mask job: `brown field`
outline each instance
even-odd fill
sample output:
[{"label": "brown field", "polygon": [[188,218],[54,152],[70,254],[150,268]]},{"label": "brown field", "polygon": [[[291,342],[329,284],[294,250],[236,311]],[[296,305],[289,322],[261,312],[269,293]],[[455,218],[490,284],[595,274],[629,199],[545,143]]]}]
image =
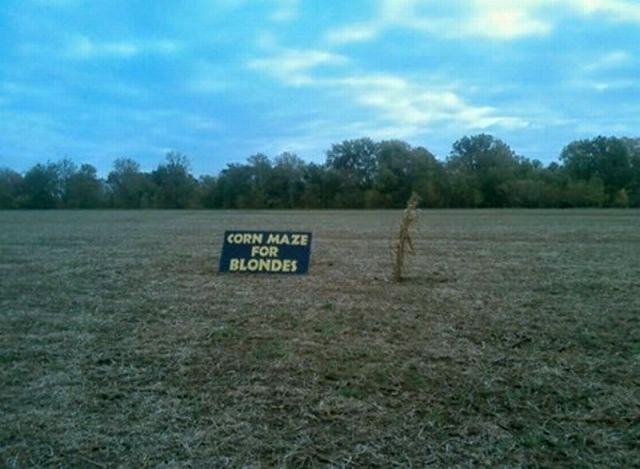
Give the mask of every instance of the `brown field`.
[{"label": "brown field", "polygon": [[[0,212],[0,467],[57,466],[108,467],[173,466],[385,466],[634,466],[640,461],[640,212],[631,210],[557,211],[421,211],[414,239],[417,255],[409,261],[409,279],[401,284],[390,283],[390,236],[400,220],[398,211],[117,211]],[[304,277],[217,275],[217,265],[223,230],[240,228],[311,230],[315,235],[310,275]]]}]

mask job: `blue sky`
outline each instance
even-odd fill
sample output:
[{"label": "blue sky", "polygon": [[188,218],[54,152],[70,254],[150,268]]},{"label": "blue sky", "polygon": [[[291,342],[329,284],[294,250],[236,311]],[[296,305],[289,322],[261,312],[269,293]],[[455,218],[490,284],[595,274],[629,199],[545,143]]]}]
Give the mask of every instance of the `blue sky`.
[{"label": "blue sky", "polygon": [[170,149],[189,155],[195,174],[214,173],[259,151],[272,155],[291,150],[307,160],[321,162],[330,143],[363,136],[379,139],[399,138],[427,148],[444,160],[453,142],[464,135],[487,132],[503,139],[522,155],[548,162],[556,160],[563,146],[575,139],[603,135],[640,136],[640,2],[627,0],[355,0],[346,2],[319,0],[1,0],[0,5],[0,165],[23,171],[36,163],[66,157],[93,164],[104,176],[116,157],[133,157],[147,170],[153,169]]}]

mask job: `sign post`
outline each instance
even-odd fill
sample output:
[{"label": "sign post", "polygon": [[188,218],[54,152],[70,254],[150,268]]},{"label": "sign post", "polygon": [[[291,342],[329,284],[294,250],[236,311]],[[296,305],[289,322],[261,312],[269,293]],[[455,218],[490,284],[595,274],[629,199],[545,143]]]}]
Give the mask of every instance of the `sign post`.
[{"label": "sign post", "polygon": [[220,261],[219,272],[224,273],[266,273],[289,274],[308,274],[312,234],[308,232],[261,231],[225,231],[224,239]]}]

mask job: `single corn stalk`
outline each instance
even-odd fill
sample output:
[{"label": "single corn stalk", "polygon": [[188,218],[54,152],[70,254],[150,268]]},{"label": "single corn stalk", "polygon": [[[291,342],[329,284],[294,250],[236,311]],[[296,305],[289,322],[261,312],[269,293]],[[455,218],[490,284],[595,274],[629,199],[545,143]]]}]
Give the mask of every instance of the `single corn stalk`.
[{"label": "single corn stalk", "polygon": [[392,277],[394,281],[399,282],[403,281],[403,270],[406,256],[415,254],[410,231],[417,218],[417,206],[420,200],[417,194],[413,192],[407,204],[407,208],[404,210],[399,232],[398,236],[393,247],[393,268]]}]

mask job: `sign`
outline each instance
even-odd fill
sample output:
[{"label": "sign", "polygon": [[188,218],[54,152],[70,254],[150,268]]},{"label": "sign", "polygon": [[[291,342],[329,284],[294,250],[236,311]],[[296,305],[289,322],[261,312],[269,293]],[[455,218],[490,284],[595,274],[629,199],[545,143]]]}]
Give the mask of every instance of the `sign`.
[{"label": "sign", "polygon": [[307,232],[253,231],[225,231],[219,269],[220,272],[247,273],[305,274],[308,272],[312,234]]}]

